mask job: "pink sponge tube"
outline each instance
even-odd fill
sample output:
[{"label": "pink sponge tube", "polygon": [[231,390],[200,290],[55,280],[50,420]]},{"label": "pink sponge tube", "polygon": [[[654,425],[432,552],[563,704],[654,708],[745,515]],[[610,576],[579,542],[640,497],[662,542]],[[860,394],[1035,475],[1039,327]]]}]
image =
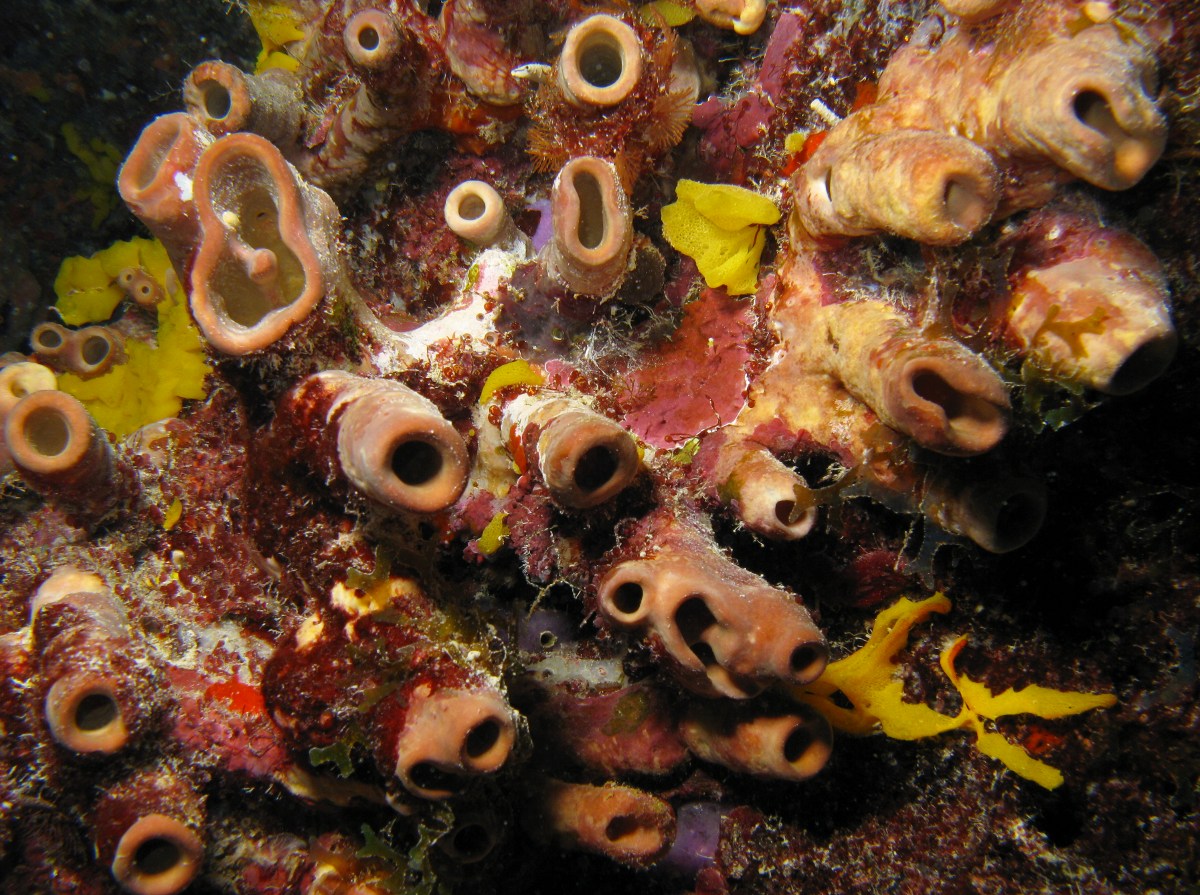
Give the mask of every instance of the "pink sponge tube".
[{"label": "pink sponge tube", "polygon": [[238,133],[223,137],[205,151],[196,167],[194,189],[202,236],[191,276],[191,310],[200,329],[211,344],[223,353],[239,356],[267,348],[284,337],[290,328],[306,318],[324,296],[337,269],[332,243],[339,217],[331,198],[303,182],[274,145],[256,134]]},{"label": "pink sponge tube", "polygon": [[1006,386],[994,369],[981,357],[953,339],[926,335],[893,306],[870,299],[826,306],[823,311],[829,334],[831,368],[849,391],[873,409],[886,424],[913,437],[921,446],[946,454],[961,455],[978,454],[992,449],[1008,431],[1010,404]]},{"label": "pink sponge tube", "polygon": [[997,119],[1016,150],[1044,154],[1073,175],[1105,189],[1124,190],[1139,182],[1161,155],[1166,144],[1167,123],[1149,92],[1156,81],[1154,54],[1141,40],[1127,36],[1115,24],[1088,26],[1067,41],[1054,42],[1033,53],[1019,57],[999,85]]},{"label": "pink sponge tube", "polygon": [[596,786],[549,780],[542,786],[526,809],[524,819],[525,830],[540,840],[554,842],[562,847],[604,855],[618,862],[638,867],[653,864],[669,850],[675,835],[675,814],[669,804],[660,798],[629,786],[617,785]]},{"label": "pink sponge tube", "polygon": [[721,447],[714,473],[718,495],[736,514],[748,528],[766,537],[779,540],[796,540],[807,536],[815,524],[818,513],[815,501],[806,500],[812,491],[801,476],[774,457],[765,447],[749,442],[735,441]]},{"label": "pink sponge tube", "polygon": [[1167,279],[1160,263],[1146,246],[1127,232],[1103,226],[1089,216],[1042,211],[1030,216],[1016,245],[1027,252],[1050,230],[1069,234],[1054,257],[1026,259],[1010,277],[1011,286],[1003,322],[1005,340],[1051,379],[1092,388],[1108,394],[1123,395],[1140,390],[1163,373],[1175,355],[1178,339],[1171,317]]},{"label": "pink sponge tube", "polygon": [[323,470],[332,482],[343,479],[366,496],[391,509],[419,513],[433,513],[453,505],[466,486],[470,458],[462,438],[431,401],[399,382],[359,377],[338,371],[326,371],[305,379],[282,400],[277,426],[296,426],[298,436],[309,441],[303,448],[307,461]]},{"label": "pink sponge tube", "polygon": [[122,480],[108,440],[79,401],[66,393],[55,390],[33,392],[19,401],[8,414],[4,427],[5,441],[13,463],[29,486],[49,500],[98,518],[110,510],[121,496]]},{"label": "pink sponge tube", "polygon": [[489,690],[432,690],[418,686],[410,698],[404,724],[395,742],[396,761],[395,774],[409,792],[423,799],[440,799],[456,794],[470,778],[497,772],[508,762],[516,741],[516,722],[512,711],[500,695]]},{"label": "pink sponge tube", "polygon": [[[135,737],[149,730],[162,705],[161,694],[155,690],[156,677],[132,642],[123,607],[103,585],[56,575],[35,596],[32,626],[42,680],[46,687],[43,705],[45,723],[54,741],[74,753],[116,753],[127,747]],[[62,584],[96,589],[63,594],[57,592]]]},{"label": "pink sponge tube", "polygon": [[693,703],[688,708],[680,725],[680,731],[690,750],[699,758],[754,776],[797,781],[812,777],[823,768],[831,754],[833,737],[829,722],[814,709],[798,705],[781,712],[764,712],[753,706],[718,703]]},{"label": "pink sponge tube", "polygon": [[286,150],[294,145],[299,132],[301,108],[298,85],[294,74],[281,69],[271,69],[260,75],[248,75],[231,64],[208,60],[191,71],[185,81],[183,92],[184,102],[190,114],[215,136],[244,131],[255,132]]},{"label": "pink sponge tube", "polygon": [[203,801],[191,785],[168,770],[160,768],[137,772],[107,791],[93,811],[92,824],[97,854],[101,862],[110,866],[113,877],[124,890],[135,895],[173,895],[187,888],[201,868],[204,856],[203,828],[205,817]]},{"label": "pink sponge tube", "polygon": [[790,596],[729,561],[711,541],[677,521],[657,527],[646,557],[619,562],[599,581],[596,600],[601,614],[616,627],[645,631],[652,648],[668,660],[668,666],[683,685],[703,695],[745,699],[775,682],[808,683],[822,674],[829,654],[825,641],[806,610]]},{"label": "pink sponge tube", "polygon": [[117,183],[119,193],[129,208],[163,244],[181,280],[187,260],[199,239],[199,224],[194,203],[191,177],[201,153],[212,139],[186,113],[173,113],[159,117],[146,126],[119,173]]},{"label": "pink sponge tube", "polygon": [[557,504],[573,509],[585,509],[607,502],[631,483],[641,467],[636,443],[632,436],[619,425],[577,401],[555,394],[520,395],[506,406],[502,422],[504,431],[523,444],[526,457],[532,458]]},{"label": "pink sponge tube", "polygon": [[628,198],[613,165],[597,157],[581,157],[570,160],[560,171],[554,182],[551,198],[553,237],[542,252],[543,265],[551,276],[572,292],[583,295],[606,295],[614,292],[625,275],[633,239],[633,220]]}]

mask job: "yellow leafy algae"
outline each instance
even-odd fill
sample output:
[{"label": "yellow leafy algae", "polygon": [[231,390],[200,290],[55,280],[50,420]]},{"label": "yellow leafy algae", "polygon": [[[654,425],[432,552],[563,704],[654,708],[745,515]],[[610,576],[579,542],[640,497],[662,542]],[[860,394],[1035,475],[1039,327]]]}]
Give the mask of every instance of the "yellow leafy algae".
[{"label": "yellow leafy algae", "polygon": [[294,4],[280,0],[247,0],[247,8],[253,25],[262,44],[262,48],[256,63],[256,72],[260,73],[269,69],[279,68],[294,72],[299,66],[299,61],[287,52],[288,45],[304,40],[305,34],[301,27],[303,16]]},{"label": "yellow leafy algae", "polygon": [[503,365],[493,370],[484,383],[480,397],[480,404],[485,404],[500,389],[513,385],[527,385],[536,386],[544,383],[544,377],[538,369],[525,360],[518,359]]},{"label": "yellow leafy algae", "polygon": [[477,544],[479,551],[485,555],[492,555],[501,547],[511,532],[505,523],[507,512],[499,512],[491,519],[481,534]]},{"label": "yellow leafy algae", "polygon": [[679,27],[693,20],[696,14],[695,10],[671,0],[654,0],[654,2],[646,3],[638,9],[639,17],[649,25],[656,25],[660,20],[670,27]]},{"label": "yellow leafy algae", "polygon": [[164,530],[169,531],[175,527],[181,519],[183,514],[183,503],[176,497],[172,502],[165,513],[162,525]]},{"label": "yellow leafy algae", "polygon": [[205,357],[203,340],[191,320],[186,302],[163,247],[157,241],[136,239],[123,243],[119,242],[89,258],[66,259],[54,284],[59,298],[56,308],[67,323],[75,325],[107,320],[124,295],[114,281],[122,268],[139,266],[163,288],[164,297],[156,307],[158,327],[154,346],[138,340],[126,341],[127,360],[102,375],[85,380],[67,372],[59,377],[59,388],[79,399],[100,425],[120,438],[151,422],[176,416],[182,407],[182,400],[203,398],[206,394],[205,380],[211,369]]},{"label": "yellow leafy algae", "polygon": [[715,288],[724,286],[731,295],[751,294],[755,291],[760,260],[765,243],[765,227],[779,222],[781,213],[771,200],[750,190],[730,185],[711,185],[684,179],[677,183],[677,201],[662,209],[663,235],[674,248],[693,259],[708,286]]},{"label": "yellow leafy algae", "polygon": [[73,326],[108,321],[125,294],[116,283],[117,276],[125,268],[142,267],[157,281],[162,282],[157,268],[162,268],[162,278],[170,266],[165,254],[157,242],[141,238],[135,238],[128,241],[119,241],[89,257],[77,256],[69,257],[62,262],[54,283],[54,288],[57,298],[56,309],[65,323]]},{"label": "yellow leafy algae", "polygon": [[[953,665],[968,637],[963,634],[942,650],[939,662],[943,671],[962,697],[963,707],[956,716],[944,715],[924,705],[904,702],[902,681],[896,676],[895,656],[907,643],[911,628],[934,613],[947,613],[952,605],[942,593],[918,602],[903,598],[878,614],[867,643],[854,653],[830,665],[818,681],[794,691],[794,696],[820,710],[839,731],[863,736],[878,729],[894,739],[912,740],[963,728],[976,734],[976,747],[984,754],[1000,760],[1011,770],[1050,790],[1062,784],[1062,774],[990,728],[993,720],[1007,715],[1030,714],[1049,720],[1115,704],[1115,695],[1060,691],[1035,685],[994,694],[984,685],[959,674]],[[848,709],[833,700],[839,693],[852,704]]]}]

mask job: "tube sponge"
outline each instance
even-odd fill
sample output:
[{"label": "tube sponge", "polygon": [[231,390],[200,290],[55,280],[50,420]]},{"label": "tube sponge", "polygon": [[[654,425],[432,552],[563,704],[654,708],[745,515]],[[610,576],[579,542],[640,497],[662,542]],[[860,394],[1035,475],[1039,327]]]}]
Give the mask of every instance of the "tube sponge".
[{"label": "tube sponge", "polygon": [[204,383],[210,369],[204,354],[204,343],[189,316],[185,299],[174,276],[164,247],[156,241],[138,239],[117,243],[90,258],[66,259],[54,284],[60,299],[56,307],[68,323],[82,323],[108,319],[124,294],[116,283],[121,270],[132,267],[144,270],[162,289],[165,297],[156,307],[158,327],[155,345],[130,339],[126,344],[127,362],[86,381],[70,373],[60,377],[59,388],[79,399],[101,426],[121,438],[146,424],[178,415],[184,398],[203,398],[206,394]]},{"label": "tube sponge", "polygon": [[765,243],[765,227],[777,223],[782,214],[771,200],[750,190],[730,185],[713,185],[682,179],[677,183],[677,202],[662,208],[663,235],[675,249],[694,259],[707,284],[713,288],[725,286],[731,295],[749,294],[755,292],[759,262]]}]

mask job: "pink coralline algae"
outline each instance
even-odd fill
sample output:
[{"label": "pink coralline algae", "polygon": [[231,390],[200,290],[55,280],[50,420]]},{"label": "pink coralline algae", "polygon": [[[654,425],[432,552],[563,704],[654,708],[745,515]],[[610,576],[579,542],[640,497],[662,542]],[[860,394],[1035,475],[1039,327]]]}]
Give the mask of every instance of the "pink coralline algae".
[{"label": "pink coralline algae", "polygon": [[[832,876],[837,821],[811,822],[848,778],[903,774],[892,759],[835,744],[831,720],[796,696],[852,645],[868,607],[937,582],[968,603],[953,567],[994,562],[1033,540],[1055,495],[1022,462],[1022,452],[1105,396],[1138,392],[1165,373],[1177,349],[1166,268],[1113,197],[1140,184],[1169,146],[1158,66],[1184,25],[1154,6],[1071,0],[870,4],[718,2],[583,5],[568,2],[300,0],[250,3],[252,14],[295,26],[283,64],[250,74],[220,60],[198,64],[183,86],[184,108],[148,123],[118,175],[123,200],[166,250],[213,363],[207,398],[118,442],[45,369],[95,377],[124,361],[124,341],[150,334],[44,323],[32,333],[32,356],[2,370],[5,469],[0,654],[0,868],[20,891],[341,895],[486,889],[545,891],[554,861],[601,881],[665,891],[804,891],[810,861],[815,891],[868,891]],[[694,263],[663,239],[660,211],[680,178],[750,187],[780,208],[753,295],[704,286]],[[1031,753],[1059,749],[1069,785],[1086,778],[1092,720],[1039,732],[1013,724],[1002,731]],[[931,683],[929,643],[910,648],[906,698],[936,707],[957,697]],[[1062,666],[1022,677],[1087,690],[1114,686],[1069,664],[1072,644],[1057,644]],[[1010,805],[1023,782],[956,752],[948,779],[991,774]],[[131,302],[153,309],[163,286],[136,267],[118,277]],[[974,679],[1015,674],[1001,647],[964,656]],[[1006,891],[1003,875],[947,891]],[[762,830],[791,831],[770,847]]]}]

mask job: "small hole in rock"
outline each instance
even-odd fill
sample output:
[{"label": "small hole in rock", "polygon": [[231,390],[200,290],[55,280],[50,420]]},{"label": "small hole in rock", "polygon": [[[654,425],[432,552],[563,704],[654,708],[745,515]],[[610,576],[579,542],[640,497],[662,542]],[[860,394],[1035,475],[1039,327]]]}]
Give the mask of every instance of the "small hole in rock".
[{"label": "small hole in rock", "polygon": [[410,768],[409,776],[413,784],[418,788],[430,791],[457,791],[460,787],[462,782],[458,776],[444,770],[429,762],[418,762]]},{"label": "small hole in rock", "polygon": [[789,763],[795,763],[801,759],[812,745],[814,741],[811,733],[805,725],[798,725],[788,735],[783,746],[783,758]]},{"label": "small hole in rock", "polygon": [[462,860],[478,860],[490,852],[493,845],[492,837],[489,831],[483,824],[475,823],[468,823],[459,828],[452,836],[452,845],[455,852]]},{"label": "small hole in rock", "polygon": [[580,245],[589,250],[597,249],[604,241],[607,231],[607,216],[603,193],[599,182],[595,176],[585,170],[574,177],[572,183],[579,200],[579,214],[577,230],[577,237]]},{"label": "small hole in rock", "polygon": [[1110,379],[1106,391],[1115,395],[1125,395],[1139,390],[1160,376],[1168,367],[1176,352],[1177,338],[1173,335],[1148,341],[1130,354]]},{"label": "small hole in rock", "polygon": [[482,197],[471,193],[460,202],[458,212],[460,216],[465,220],[476,220],[483,216],[486,209],[486,203]]},{"label": "small hole in rock", "polygon": [[966,230],[973,230],[982,224],[987,208],[986,202],[973,185],[968,181],[957,178],[950,178],[946,184],[943,197],[943,204],[947,218],[956,225]]},{"label": "small hole in rock", "polygon": [[615,84],[621,77],[625,68],[625,61],[620,45],[607,34],[597,33],[583,43],[579,50],[578,65],[579,71],[584,80],[593,87],[602,89]]},{"label": "small hole in rock", "polygon": [[222,120],[228,116],[232,109],[232,97],[230,92],[220,81],[204,81],[200,86],[204,112],[212,120]]},{"label": "small hole in rock", "polygon": [[86,339],[81,349],[81,355],[84,362],[90,366],[96,366],[103,362],[109,355],[111,348],[109,341],[102,336],[94,335]]},{"label": "small hole in rock", "polygon": [[357,37],[359,45],[362,49],[368,52],[372,52],[379,48],[380,44],[380,37],[378,31],[373,27],[368,25],[361,28],[358,33]]},{"label": "small hole in rock", "polygon": [[464,746],[465,753],[469,758],[478,759],[488,754],[496,745],[500,738],[501,728],[499,723],[493,719],[488,719],[475,726],[467,736]]},{"label": "small hole in rock", "polygon": [[689,597],[680,604],[675,613],[675,621],[685,641],[695,649],[695,645],[706,631],[718,622],[701,595],[694,595]]},{"label": "small hole in rock", "polygon": [[62,454],[70,444],[71,438],[70,428],[64,415],[56,408],[46,407],[36,409],[28,415],[25,421],[24,434],[26,440],[32,449],[44,457],[53,457]]},{"label": "small hole in rock", "polygon": [[641,830],[642,826],[636,817],[625,815],[620,815],[611,819],[605,828],[605,836],[611,842],[617,842],[635,835]]},{"label": "small hole in rock", "polygon": [[798,675],[804,675],[812,671],[816,665],[823,663],[826,659],[827,651],[819,645],[813,644],[802,644],[792,651],[789,662],[792,673]]},{"label": "small hole in rock", "polygon": [[996,514],[994,524],[994,548],[999,552],[1006,552],[1024,544],[1040,528],[1045,509],[1042,501],[1036,495],[1019,493],[1011,496],[1002,503]]}]

